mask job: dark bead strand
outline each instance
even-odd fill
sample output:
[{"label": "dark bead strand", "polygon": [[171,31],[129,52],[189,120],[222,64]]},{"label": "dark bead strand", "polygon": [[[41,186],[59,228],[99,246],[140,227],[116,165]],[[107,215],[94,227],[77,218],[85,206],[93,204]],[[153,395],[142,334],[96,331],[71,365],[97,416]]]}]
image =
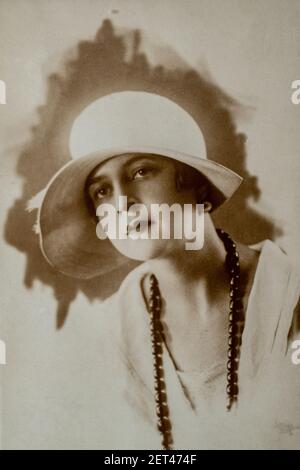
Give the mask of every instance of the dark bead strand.
[{"label": "dark bead strand", "polygon": [[[238,385],[238,370],[240,350],[242,334],[244,326],[244,319],[243,304],[240,292],[240,273],[239,256],[235,244],[228,234],[222,230],[217,229],[218,235],[224,244],[227,253],[225,263],[230,279],[228,338],[227,367],[227,383],[226,390],[228,402],[226,410],[230,410],[233,404],[237,399],[239,390]],[[161,296],[157,279],[152,273],[150,279],[150,299],[149,304],[151,337],[154,373],[156,410],[158,421],[158,429],[162,436],[162,447],[166,450],[171,450],[173,442],[167,399],[166,385],[165,383],[163,365],[163,354],[162,343],[164,339],[163,326],[160,320],[161,306]]]},{"label": "dark bead strand", "polygon": [[156,410],[158,421],[158,429],[162,436],[162,445],[164,450],[171,450],[173,441],[171,431],[171,423],[169,417],[169,411],[167,401],[167,397],[166,386],[164,378],[162,350],[163,332],[163,327],[160,320],[161,302],[161,297],[158,285],[158,282],[154,275],[150,275],[150,300],[149,304],[150,310],[150,323],[152,347],[153,360],[155,384],[155,394]]},{"label": "dark bead strand", "polygon": [[224,245],[227,252],[226,259],[226,265],[230,278],[230,294],[228,334],[228,351],[227,355],[228,359],[227,366],[227,384],[226,389],[228,402],[227,405],[227,410],[231,409],[233,403],[237,401],[239,389],[238,386],[238,371],[241,341],[244,323],[243,305],[240,293],[240,271],[239,256],[235,244],[227,233],[217,228],[217,232]]}]

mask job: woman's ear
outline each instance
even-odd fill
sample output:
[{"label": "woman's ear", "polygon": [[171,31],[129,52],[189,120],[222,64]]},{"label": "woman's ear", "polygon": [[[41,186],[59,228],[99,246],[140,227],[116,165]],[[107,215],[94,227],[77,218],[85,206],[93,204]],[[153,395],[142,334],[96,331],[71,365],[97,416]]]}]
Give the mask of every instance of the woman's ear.
[{"label": "woman's ear", "polygon": [[206,201],[202,204],[204,204],[204,212],[208,212],[208,213],[212,211],[213,206],[211,202],[210,201]]}]

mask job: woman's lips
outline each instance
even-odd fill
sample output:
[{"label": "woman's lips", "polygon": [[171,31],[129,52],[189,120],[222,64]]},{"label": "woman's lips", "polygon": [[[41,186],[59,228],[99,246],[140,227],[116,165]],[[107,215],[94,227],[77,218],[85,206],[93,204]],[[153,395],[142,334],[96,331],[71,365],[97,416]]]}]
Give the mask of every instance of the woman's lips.
[{"label": "woman's lips", "polygon": [[139,234],[139,233],[143,233],[147,230],[148,231],[152,224],[152,221],[150,220],[140,220],[136,225],[136,223],[132,225],[130,224],[128,225],[127,230],[127,235],[128,235],[133,232]]}]

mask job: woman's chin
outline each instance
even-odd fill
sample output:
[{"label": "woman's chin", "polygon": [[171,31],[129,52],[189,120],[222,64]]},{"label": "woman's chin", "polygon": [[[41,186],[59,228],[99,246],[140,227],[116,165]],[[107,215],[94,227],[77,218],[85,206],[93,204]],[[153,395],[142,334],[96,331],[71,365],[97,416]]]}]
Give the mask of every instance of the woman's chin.
[{"label": "woman's chin", "polygon": [[111,242],[117,251],[128,258],[133,260],[140,261],[145,261],[161,256],[166,251],[169,240],[159,239],[154,240],[148,239],[139,239],[135,240],[129,239],[124,240],[111,240]]}]

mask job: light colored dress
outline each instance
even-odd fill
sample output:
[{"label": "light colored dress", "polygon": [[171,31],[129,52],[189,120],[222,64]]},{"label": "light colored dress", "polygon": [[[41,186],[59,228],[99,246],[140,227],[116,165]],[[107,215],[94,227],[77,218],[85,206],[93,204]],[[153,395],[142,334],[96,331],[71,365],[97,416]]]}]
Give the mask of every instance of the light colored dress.
[{"label": "light colored dress", "polygon": [[[239,369],[239,395],[238,404],[229,413],[226,409],[226,357],[222,363],[217,363],[207,370],[190,372],[178,371],[165,344],[163,344],[163,358],[174,449],[300,449],[300,365],[293,364],[291,357],[292,351],[287,341],[300,291],[300,274],[287,257],[273,242],[266,240],[258,247],[260,254],[254,279],[248,302]],[[122,284],[118,292],[104,303],[101,315],[101,339],[104,353],[101,359],[101,372],[110,375],[112,385],[107,397],[107,415],[111,417],[109,443],[102,444],[113,449],[161,449],[161,437],[157,429],[155,407],[153,365],[149,324],[149,317],[140,283],[148,271],[148,264],[144,263],[129,274]]]}]

